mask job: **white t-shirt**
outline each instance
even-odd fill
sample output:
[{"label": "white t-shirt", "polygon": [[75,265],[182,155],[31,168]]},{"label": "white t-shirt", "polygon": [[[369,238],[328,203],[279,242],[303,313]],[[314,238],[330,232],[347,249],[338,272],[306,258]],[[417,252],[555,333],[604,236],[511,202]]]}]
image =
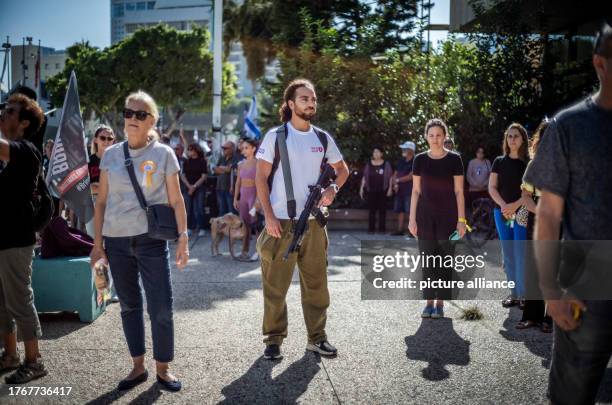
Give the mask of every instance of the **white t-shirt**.
[{"label": "white t-shirt", "polygon": [[[287,145],[296,204],[296,214],[299,218],[310,192],[308,186],[316,184],[320,173],[320,167],[324,153],[324,149],[312,126],[308,132],[297,131],[289,122],[288,129]],[[279,219],[289,219],[287,211],[287,203],[283,173],[282,162],[280,162],[274,175],[270,200],[274,214]],[[277,128],[273,128],[266,134],[261,145],[258,150],[257,157],[270,163],[274,162],[276,134]],[[326,156],[329,163],[336,163],[342,160],[343,158],[336,144],[331,136],[327,135],[328,143]]]}]

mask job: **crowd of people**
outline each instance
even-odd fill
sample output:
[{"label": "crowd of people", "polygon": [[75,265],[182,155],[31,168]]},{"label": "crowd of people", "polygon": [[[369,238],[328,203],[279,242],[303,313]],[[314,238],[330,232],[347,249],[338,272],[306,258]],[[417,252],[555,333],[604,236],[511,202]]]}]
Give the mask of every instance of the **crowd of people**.
[{"label": "crowd of people", "polygon": [[[295,253],[286,258],[282,255],[293,238],[293,228],[322,169],[329,165],[335,171],[335,180],[322,190],[319,206],[330,206],[350,173],[333,136],[311,124],[318,104],[314,84],[301,78],[290,83],[285,90],[279,114],[282,125],[267,132],[261,145],[251,139],[242,139],[237,147],[228,140],[214,165],[198,143],[169,147],[154,129],[160,115],[154,99],[142,90],[127,96],[123,112],[126,141],[118,144],[112,128],[102,126],[94,132],[89,166],[92,194],[95,200],[94,237],[91,263],[108,262],[121,308],[121,319],[133,367],[117,388],[131,389],[149,378],[145,365],[145,329],[141,283],[144,290],[150,319],[157,381],[169,391],[180,391],[182,384],[168,369],[174,357],[173,300],[168,239],[151,230],[152,221],[141,201],[170,211],[176,239],[174,263],[181,270],[189,259],[189,237],[200,236],[205,226],[206,187],[214,187],[218,215],[235,213],[245,223],[249,236],[258,230],[258,220],[265,218],[255,246],[261,264],[264,305],[263,326],[265,359],[279,359],[288,328],[286,296],[296,264],[300,272],[303,313],[307,332],[307,350],[327,356],[337,355],[337,349],[330,343],[325,329],[330,301],[327,279],[328,234],[324,225],[312,217]],[[495,203],[494,218],[503,254],[504,271],[515,286],[501,305],[523,307],[523,315],[517,329],[537,327],[546,332],[555,331],[549,389],[552,403],[592,403],[612,352],[612,301],[580,300],[565,294],[555,271],[543,272],[538,265],[539,284],[545,300],[526,300],[525,283],[528,255],[526,240],[612,240],[609,205],[612,200],[612,171],[608,170],[612,146],[612,27],[606,25],[597,37],[592,61],[601,85],[595,94],[543,121],[530,141],[525,127],[513,122],[505,131],[500,155],[491,164],[480,147],[464,172],[463,160],[450,141],[448,127],[440,118],[427,121],[423,135],[428,149],[416,154],[416,145],[409,141],[399,145],[404,157],[393,167],[380,147],[375,147],[363,171],[360,194],[369,204],[369,232],[385,232],[385,199],[395,194],[394,208],[398,214],[398,234],[403,234],[407,214],[409,234],[418,239],[419,250],[430,255],[453,255],[453,240],[462,239],[469,230],[466,203],[490,196]],[[33,298],[31,278],[35,231],[32,221],[37,211],[32,199],[43,167],[48,164],[31,140],[45,119],[36,101],[22,94],[11,95],[0,116],[0,190],[11,190],[11,198],[0,198],[0,212],[7,213],[0,237],[0,333],[4,342],[0,370],[17,370],[5,378],[8,383],[24,383],[47,374],[37,345],[41,330]],[[449,288],[430,288],[422,293],[426,303],[422,318],[443,318],[445,301],[450,298]],[[426,277],[448,279],[453,269],[432,266],[422,269]],[[556,262],[555,252],[535,244],[538,260]],[[249,238],[244,239],[240,260],[251,260]],[[17,339],[25,343],[25,360],[21,362],[17,349]],[[48,159],[53,145],[44,145]]]}]

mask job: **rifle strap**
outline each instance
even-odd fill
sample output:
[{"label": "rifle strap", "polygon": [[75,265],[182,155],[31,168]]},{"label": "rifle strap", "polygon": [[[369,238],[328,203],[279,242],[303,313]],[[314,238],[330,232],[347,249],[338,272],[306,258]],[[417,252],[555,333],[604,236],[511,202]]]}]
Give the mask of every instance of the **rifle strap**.
[{"label": "rifle strap", "polygon": [[287,124],[283,124],[284,132],[277,131],[277,140],[279,148],[280,161],[282,166],[283,176],[287,201],[287,210],[289,218],[294,221],[296,214],[296,201],[294,195],[294,191],[292,182],[291,169],[289,160],[287,144],[288,130]]}]

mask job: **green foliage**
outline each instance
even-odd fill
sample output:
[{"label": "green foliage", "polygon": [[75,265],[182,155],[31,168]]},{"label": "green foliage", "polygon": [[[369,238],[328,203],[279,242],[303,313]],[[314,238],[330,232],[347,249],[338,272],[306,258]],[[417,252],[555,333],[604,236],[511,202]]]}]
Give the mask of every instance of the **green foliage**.
[{"label": "green foliage", "polygon": [[[92,47],[87,43],[78,43],[68,49],[68,58],[64,71],[48,80],[47,85],[52,95],[53,102],[58,105],[62,104],[70,71],[75,70],[78,80],[81,103],[85,109],[90,109],[117,129],[118,113],[122,108],[124,98],[131,92],[141,89],[150,93],[160,106],[166,107],[172,114],[174,119],[170,124],[171,130],[186,110],[209,110],[212,105],[212,54],[209,50],[210,38],[207,31],[197,28],[189,32],[181,32],[161,24],[152,27],[139,29],[132,35],[111,47],[102,50]],[[226,106],[235,98],[237,87],[233,65],[224,62],[223,71],[223,101]]]},{"label": "green foliage", "polygon": [[344,56],[356,55],[365,57],[391,49],[403,48],[409,43],[414,41],[414,30],[417,24],[416,17],[419,0],[379,0],[375,2],[366,2],[359,0],[245,0],[239,7],[235,1],[226,1],[224,16],[224,39],[227,48],[234,41],[241,41],[248,65],[248,77],[252,80],[261,78],[265,72],[265,66],[280,53],[284,53],[291,49],[296,50],[306,40],[307,32],[300,23],[306,14],[319,25],[320,37],[314,38],[311,44],[313,51],[320,51],[330,45]]},{"label": "green foliage", "polygon": [[[465,42],[451,37],[431,53],[423,52],[418,44],[408,41],[401,51],[395,49],[382,53],[372,53],[371,43],[354,42],[353,50],[337,46],[344,38],[338,29],[329,27],[304,9],[300,14],[302,39],[298,48],[284,48],[279,52],[280,72],[278,83],[265,83],[260,100],[263,128],[269,128],[279,124],[277,113],[285,86],[297,77],[309,78],[315,85],[319,102],[316,124],[330,131],[337,141],[353,173],[348,182],[358,184],[359,173],[375,145],[382,147],[388,159],[395,162],[400,156],[399,144],[407,140],[417,142],[419,152],[427,147],[422,131],[428,120],[435,117],[445,120],[449,126],[450,134],[466,165],[475,154],[477,147],[482,145],[491,159],[500,154],[504,129],[512,122],[518,122],[533,130],[545,115],[551,116],[560,108],[579,99],[592,90],[596,82],[590,63],[568,63],[554,51],[561,46],[558,38],[501,30],[499,34],[490,26],[491,33],[470,34]],[[360,206],[359,199],[349,186],[340,196],[337,206]]]}]

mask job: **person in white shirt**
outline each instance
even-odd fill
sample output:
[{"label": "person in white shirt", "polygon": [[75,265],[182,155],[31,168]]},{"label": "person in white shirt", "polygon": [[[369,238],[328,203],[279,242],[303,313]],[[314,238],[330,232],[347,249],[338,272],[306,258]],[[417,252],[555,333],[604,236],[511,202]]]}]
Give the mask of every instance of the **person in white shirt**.
[{"label": "person in white shirt", "polygon": [[[264,303],[263,333],[266,346],[264,357],[268,359],[281,359],[280,346],[287,335],[287,310],[285,298],[290,285],[295,264],[299,269],[303,311],[308,334],[307,350],[330,356],[337,355],[337,350],[328,342],[325,330],[327,309],[329,305],[329,294],[327,284],[327,253],[328,241],[326,229],[314,219],[310,219],[299,251],[290,255],[287,261],[282,258],[292,239],[292,223],[287,210],[287,200],[282,165],[277,156],[275,161],[277,133],[285,134],[296,206],[296,218],[299,218],[309,194],[309,186],[317,183],[324,157],[336,172],[336,182],[324,190],[320,202],[320,206],[329,206],[350,174],[333,137],[310,124],[316,113],[317,101],[314,85],[307,80],[299,79],[290,83],[284,92],[283,103],[279,111],[283,126],[268,131],[257,153],[256,185],[258,198],[261,203],[265,218],[265,229],[257,240],[257,250],[261,260]],[[273,175],[270,188],[268,180]]]}]

